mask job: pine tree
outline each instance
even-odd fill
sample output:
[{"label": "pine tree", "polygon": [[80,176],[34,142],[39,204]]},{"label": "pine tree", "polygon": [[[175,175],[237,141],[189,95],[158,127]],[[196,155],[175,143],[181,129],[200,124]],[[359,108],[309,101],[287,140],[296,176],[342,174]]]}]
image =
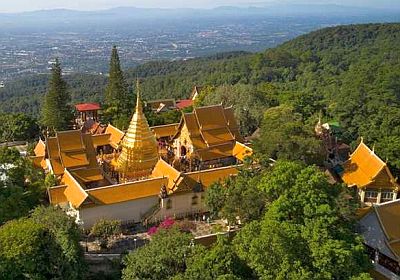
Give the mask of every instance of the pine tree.
[{"label": "pine tree", "polygon": [[129,121],[132,110],[132,102],[134,101],[129,98],[128,87],[126,83],[121,69],[119,55],[116,46],[113,46],[110,62],[109,77],[109,81],[105,93],[105,103],[104,114],[107,121],[112,122],[116,126],[121,129],[126,129]]},{"label": "pine tree", "polygon": [[62,71],[60,63],[57,58],[52,67],[51,74],[48,91],[45,97],[44,103],[42,107],[42,124],[46,127],[48,131],[57,131],[64,130],[68,129],[71,123],[72,119],[72,112],[69,104],[70,100],[70,96],[67,90],[67,86],[66,82],[62,79]]}]

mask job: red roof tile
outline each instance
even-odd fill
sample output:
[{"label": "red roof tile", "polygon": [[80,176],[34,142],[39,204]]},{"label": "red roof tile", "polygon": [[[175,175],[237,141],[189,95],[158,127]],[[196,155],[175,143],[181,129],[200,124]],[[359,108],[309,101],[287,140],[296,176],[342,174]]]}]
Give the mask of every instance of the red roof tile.
[{"label": "red roof tile", "polygon": [[81,112],[85,111],[89,111],[100,110],[100,105],[97,103],[84,103],[80,104],[76,104],[75,106],[76,110]]},{"label": "red roof tile", "polygon": [[192,106],[193,104],[193,100],[189,99],[184,99],[186,100],[178,100],[176,103],[176,107],[179,109],[181,109]]}]

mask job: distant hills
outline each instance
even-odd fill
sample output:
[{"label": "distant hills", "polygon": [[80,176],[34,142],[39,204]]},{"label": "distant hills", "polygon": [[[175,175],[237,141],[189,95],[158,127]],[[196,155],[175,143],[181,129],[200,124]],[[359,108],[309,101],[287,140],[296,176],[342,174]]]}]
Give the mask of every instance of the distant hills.
[{"label": "distant hills", "polygon": [[400,19],[400,8],[388,9],[365,8],[327,4],[296,4],[275,2],[275,3],[256,3],[252,6],[248,7],[234,7],[224,6],[212,9],[164,9],[148,8],[120,7],[111,9],[94,11],[80,11],[64,9],[48,10],[44,10],[20,13],[0,13],[0,28],[4,29],[27,28],[41,28],[73,26],[96,25],[104,26],[119,22],[118,23],[143,21],[192,19],[229,17],[268,16],[272,17],[293,16],[336,17],[365,17],[365,21],[395,21]]},{"label": "distant hills", "polygon": [[[237,52],[216,55],[184,61],[156,61],[144,64],[125,72],[127,79],[131,84],[136,76],[143,78],[143,93],[146,99],[169,98],[187,98],[193,85],[207,85],[218,86],[227,84],[232,85],[240,83],[256,86],[268,83],[278,88],[282,99],[285,94],[289,98],[290,94],[301,94],[325,100],[321,108],[335,102],[335,96],[340,92],[348,90],[348,86],[342,88],[344,83],[350,83],[358,77],[360,69],[366,69],[372,73],[381,69],[385,70],[381,79],[387,75],[391,75],[390,81],[396,81],[395,76],[400,68],[400,24],[368,24],[364,25],[352,25],[327,28],[306,34],[272,49],[256,54]],[[0,89],[0,111],[15,112],[28,112],[37,116],[42,97],[46,90],[47,75],[34,75],[15,80],[8,83],[6,88]],[[99,75],[75,74],[66,77],[72,94],[73,102],[90,101],[102,101],[107,77]],[[390,83],[368,78],[363,76],[363,87],[369,88],[374,87],[379,88],[387,86],[394,87]]]}]

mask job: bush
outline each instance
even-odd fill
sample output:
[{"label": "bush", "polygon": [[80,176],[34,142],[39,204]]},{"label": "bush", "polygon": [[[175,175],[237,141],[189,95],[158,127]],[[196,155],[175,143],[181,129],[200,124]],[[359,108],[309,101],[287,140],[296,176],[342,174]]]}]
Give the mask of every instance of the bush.
[{"label": "bush", "polygon": [[110,220],[102,219],[95,223],[91,229],[90,234],[92,236],[107,239],[114,236],[118,235],[122,233],[121,222],[120,220]]}]

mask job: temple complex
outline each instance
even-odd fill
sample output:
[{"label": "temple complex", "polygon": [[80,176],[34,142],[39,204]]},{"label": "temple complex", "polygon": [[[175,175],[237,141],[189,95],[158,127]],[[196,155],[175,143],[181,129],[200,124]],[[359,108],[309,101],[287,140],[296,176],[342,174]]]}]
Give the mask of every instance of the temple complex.
[{"label": "temple complex", "polygon": [[244,144],[231,108],[224,108],[220,105],[196,108],[192,113],[184,113],[180,123],[150,128],[143,112],[142,103],[138,92],[136,107],[127,131],[122,131],[110,124],[102,130],[94,133],[85,129],[57,132],[55,136],[40,140],[35,148],[34,164],[57,178],[59,185],[48,189],[50,203],[61,207],[87,229],[100,219],[118,219],[125,223],[146,223],[163,220],[167,217],[180,217],[200,213],[207,211],[204,202],[204,192],[211,184],[236,175],[239,167],[248,155],[252,155],[252,149]]}]

